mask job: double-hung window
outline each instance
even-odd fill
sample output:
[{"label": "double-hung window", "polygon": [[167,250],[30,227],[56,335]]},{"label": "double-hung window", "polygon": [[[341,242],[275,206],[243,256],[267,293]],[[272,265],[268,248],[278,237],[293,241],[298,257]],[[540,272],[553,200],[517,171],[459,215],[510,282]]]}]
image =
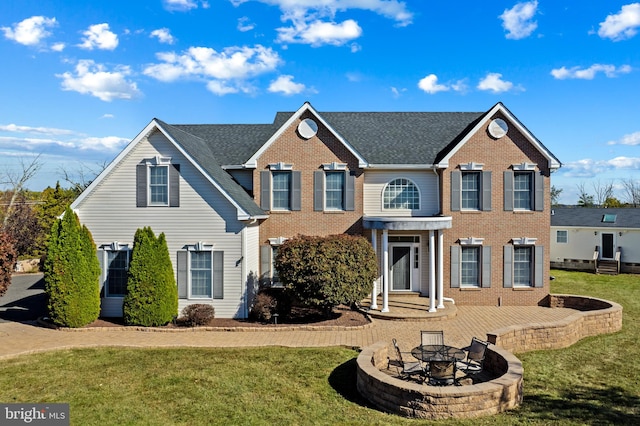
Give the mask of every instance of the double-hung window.
[{"label": "double-hung window", "polygon": [[178,296],[182,299],[223,299],[224,261],[224,252],[215,250],[213,245],[200,242],[196,244],[187,246],[186,250],[178,250],[177,257]]},{"label": "double-hung window", "polygon": [[272,206],[272,210],[291,210],[291,205],[290,201],[291,195],[291,172],[287,171],[272,172],[273,195]]},{"label": "double-hung window", "polygon": [[480,163],[472,162],[458,165],[459,169],[451,171],[451,211],[490,211],[492,208],[492,172],[483,170],[484,165]]},{"label": "double-hung window", "polygon": [[103,293],[103,297],[123,297],[127,292],[128,271],[129,267],[131,249],[125,244],[114,242],[110,244],[101,246],[98,251],[98,257],[100,262],[102,273],[102,278],[104,286]]},{"label": "double-hung window", "polygon": [[556,233],[556,243],[564,244],[568,242],[568,231],[566,230],[557,230]]},{"label": "double-hung window", "polygon": [[460,238],[458,245],[451,245],[451,286],[454,288],[486,288],[491,287],[491,247],[483,245],[484,238]]},{"label": "double-hung window", "polygon": [[504,280],[504,287],[522,288],[541,287],[544,285],[545,264],[544,255],[544,247],[535,244],[537,239],[524,237],[512,239],[512,244],[504,245],[504,272],[503,276]]},{"label": "double-hung window", "polygon": [[388,183],[383,192],[383,209],[405,209],[416,210],[420,209],[420,194],[418,188],[411,180],[404,178],[398,178]]},{"label": "double-hung window", "polygon": [[333,171],[331,172],[326,172],[325,204],[327,210],[344,210],[344,202],[345,180],[345,173],[340,171]]},{"label": "double-hung window", "polygon": [[532,200],[533,196],[532,191],[533,186],[532,183],[532,172],[514,172],[514,200],[513,206],[515,210],[532,210]]},{"label": "double-hung window", "polygon": [[269,170],[262,171],[260,174],[260,207],[266,211],[297,211],[301,210],[301,172],[292,170],[293,164],[278,163],[273,164],[269,164]]},{"label": "double-hung window", "polygon": [[168,205],[169,201],[169,169],[168,165],[153,165],[148,167],[149,175],[149,197],[150,205]]},{"label": "double-hung window", "polygon": [[156,156],[156,157],[144,160],[137,165],[136,172],[136,207],[179,207],[180,203],[180,165],[172,162],[171,158]]},{"label": "double-hung window", "polygon": [[545,194],[544,187],[544,177],[541,171],[536,170],[536,164],[526,163],[512,164],[512,170],[504,171],[504,211],[543,211]]},{"label": "double-hung window", "polygon": [[462,172],[462,209],[465,210],[480,210],[480,172]]}]

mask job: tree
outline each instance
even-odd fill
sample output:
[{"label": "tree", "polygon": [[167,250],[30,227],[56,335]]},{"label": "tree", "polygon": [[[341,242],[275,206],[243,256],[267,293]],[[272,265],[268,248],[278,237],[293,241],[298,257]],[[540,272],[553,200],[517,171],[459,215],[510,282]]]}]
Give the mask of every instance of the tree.
[{"label": "tree", "polygon": [[0,233],[0,298],[6,291],[11,283],[11,277],[17,258],[17,254],[10,236],[5,233]]},{"label": "tree", "polygon": [[42,255],[42,251],[38,249],[37,242],[42,238],[43,233],[36,214],[32,205],[33,203],[27,198],[24,192],[14,199],[14,204],[10,215],[6,216],[2,227],[14,242],[14,246],[16,250],[18,257],[22,258],[27,257],[38,257]]},{"label": "tree", "polygon": [[625,193],[627,197],[626,201],[630,204],[635,208],[640,206],[640,184],[638,181],[631,178],[626,179],[622,179],[621,182]]},{"label": "tree", "polygon": [[563,190],[563,189],[555,187],[556,186],[551,186],[551,205],[553,206],[557,206],[558,204],[559,198]]},{"label": "tree", "polygon": [[47,251],[44,266],[45,291],[48,297],[49,316],[53,322],[59,325],[69,327],[81,327],[92,322],[98,318],[100,309],[99,277],[101,272],[99,263],[96,253],[96,247],[90,232],[86,227],[81,225],[77,216],[68,206],[62,217],[54,222],[47,245]]},{"label": "tree", "polygon": [[340,304],[352,304],[361,300],[371,292],[373,282],[377,275],[376,255],[370,243],[363,237],[344,235],[335,235],[326,237],[318,237],[300,236],[286,241],[278,250],[275,261],[275,266],[279,276],[286,288],[294,294],[302,303],[320,308],[328,315],[334,307]]},{"label": "tree", "polygon": [[43,164],[39,161],[40,155],[36,155],[28,164],[24,158],[19,159],[21,171],[18,172],[7,170],[0,176],[0,185],[5,186],[9,186],[12,195],[9,201],[3,221],[3,225],[5,227],[12,213],[14,205],[20,193],[23,191],[26,184],[32,177],[36,175]]},{"label": "tree", "polygon": [[53,224],[56,220],[74,200],[77,195],[73,189],[65,189],[61,187],[59,182],[57,182],[55,188],[47,187],[40,195],[41,202],[33,207],[39,223],[40,231],[35,245],[37,251],[44,251],[46,248],[46,242]]},{"label": "tree", "polygon": [[577,201],[578,206],[583,207],[593,207],[594,205],[594,197],[586,192],[585,186],[584,182],[581,182],[581,183],[577,185],[578,193],[578,203]]},{"label": "tree", "polygon": [[595,204],[598,206],[604,206],[606,199],[613,197],[613,183],[603,183],[599,180],[592,182],[593,188],[595,192]]},{"label": "tree", "polygon": [[616,198],[611,196],[606,199],[602,205],[602,207],[609,208],[618,208],[623,207],[622,203]]},{"label": "tree", "polygon": [[128,275],[127,288],[127,293],[124,298],[123,307],[125,323],[130,325],[157,326],[163,325],[171,321],[178,312],[178,299],[176,283],[164,233],[157,238],[150,227],[145,227],[137,230],[135,234]]}]

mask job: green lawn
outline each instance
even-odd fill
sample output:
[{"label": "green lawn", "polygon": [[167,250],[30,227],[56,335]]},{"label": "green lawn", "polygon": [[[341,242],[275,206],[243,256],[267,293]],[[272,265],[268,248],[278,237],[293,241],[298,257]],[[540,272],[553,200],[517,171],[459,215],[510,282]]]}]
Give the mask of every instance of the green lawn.
[{"label": "green lawn", "polygon": [[[302,349],[280,348],[235,349],[117,349],[70,350],[26,356],[5,361],[0,368],[0,402],[69,402],[71,406],[71,423],[75,425],[167,425],[172,424],[195,425],[219,424],[228,425],[336,425],[434,424],[382,413],[369,407],[359,397],[355,389],[355,351],[343,348]],[[552,271],[557,278],[552,284],[552,292],[590,295],[616,301],[624,306],[624,329],[616,334],[584,339],[568,349],[519,354],[525,365],[525,403],[520,409],[488,418],[438,423],[475,425],[550,424],[640,424],[640,358],[637,350],[640,339],[640,276],[622,275],[615,277]]]}]

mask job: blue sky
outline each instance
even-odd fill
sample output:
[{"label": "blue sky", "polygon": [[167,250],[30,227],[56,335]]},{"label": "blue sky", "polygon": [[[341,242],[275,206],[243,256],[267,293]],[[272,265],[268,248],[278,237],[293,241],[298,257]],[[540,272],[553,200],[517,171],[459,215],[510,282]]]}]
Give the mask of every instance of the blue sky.
[{"label": "blue sky", "polygon": [[[576,203],[578,184],[593,193],[594,186],[640,179],[640,3],[618,1],[544,0],[531,1],[451,2],[419,0],[116,0],[97,2],[75,0],[24,0],[0,2],[0,172],[12,171],[38,153],[44,166],[28,185],[36,191],[63,179],[63,172],[88,174],[110,160],[155,117],[170,123],[269,123],[277,111],[295,111],[307,100],[319,111],[486,111],[500,100],[564,163],[552,177],[552,184],[563,190],[561,202]],[[618,189],[617,198],[625,199],[624,190]]]}]

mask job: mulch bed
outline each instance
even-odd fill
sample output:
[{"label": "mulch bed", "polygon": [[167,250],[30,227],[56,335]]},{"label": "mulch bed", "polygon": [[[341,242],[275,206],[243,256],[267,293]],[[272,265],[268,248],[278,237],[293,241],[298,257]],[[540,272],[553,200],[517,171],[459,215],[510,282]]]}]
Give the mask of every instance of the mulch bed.
[{"label": "mulch bed", "polygon": [[[278,325],[296,326],[341,326],[348,327],[361,326],[371,323],[365,314],[346,306],[339,306],[334,309],[331,317],[327,318],[320,312],[316,309],[300,307],[294,307],[290,315],[286,318],[278,318]],[[273,323],[264,323],[243,319],[214,318],[207,326],[212,327],[232,328],[235,327],[273,327]],[[124,323],[122,318],[101,318],[85,326],[84,328],[107,327],[123,327]],[[163,327],[170,328],[177,328],[184,327],[179,319],[176,324],[169,324]]]}]

